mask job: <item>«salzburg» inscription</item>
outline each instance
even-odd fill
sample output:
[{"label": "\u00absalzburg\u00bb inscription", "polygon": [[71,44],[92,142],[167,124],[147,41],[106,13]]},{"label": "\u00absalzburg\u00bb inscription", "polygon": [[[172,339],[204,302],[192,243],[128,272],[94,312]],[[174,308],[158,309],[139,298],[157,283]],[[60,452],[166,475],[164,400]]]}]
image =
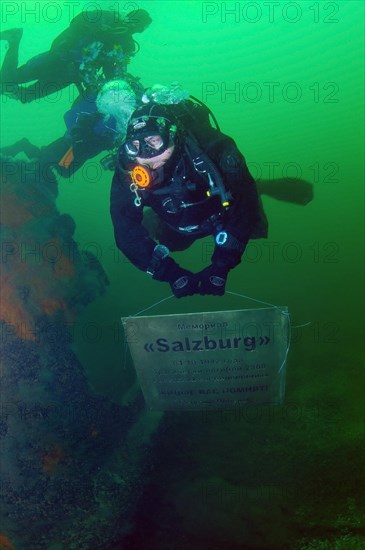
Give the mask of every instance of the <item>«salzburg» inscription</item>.
[{"label": "\u00absalzburg\u00bb inscription", "polygon": [[243,347],[245,351],[251,351],[255,350],[257,346],[267,346],[271,339],[267,336],[257,338],[253,336],[214,339],[204,335],[204,338],[199,340],[197,339],[192,340],[188,337],[183,338],[183,340],[178,340],[170,342],[165,338],[159,338],[150,343],[148,342],[143,345],[145,352],[158,352],[162,353],[170,351],[175,352],[206,351],[236,349]]}]

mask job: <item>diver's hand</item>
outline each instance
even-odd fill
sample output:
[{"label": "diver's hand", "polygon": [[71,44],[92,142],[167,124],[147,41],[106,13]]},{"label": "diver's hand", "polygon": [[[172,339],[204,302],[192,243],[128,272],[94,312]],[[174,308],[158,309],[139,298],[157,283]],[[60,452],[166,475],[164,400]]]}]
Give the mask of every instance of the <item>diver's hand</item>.
[{"label": "diver's hand", "polygon": [[189,296],[193,295],[199,292],[198,285],[199,287],[199,283],[196,275],[189,271],[181,268],[179,268],[179,272],[177,272],[173,281],[169,281],[173,294],[178,298]]},{"label": "diver's hand", "polygon": [[199,281],[199,293],[202,295],[223,295],[225,291],[225,287],[229,270],[230,269],[226,267],[222,267],[212,264],[200,272],[196,276]]},{"label": "diver's hand", "polygon": [[178,298],[190,296],[199,292],[199,282],[196,275],[189,271],[180,267],[170,256],[162,259],[159,265],[153,275],[154,279],[167,282],[170,284],[173,294]]}]

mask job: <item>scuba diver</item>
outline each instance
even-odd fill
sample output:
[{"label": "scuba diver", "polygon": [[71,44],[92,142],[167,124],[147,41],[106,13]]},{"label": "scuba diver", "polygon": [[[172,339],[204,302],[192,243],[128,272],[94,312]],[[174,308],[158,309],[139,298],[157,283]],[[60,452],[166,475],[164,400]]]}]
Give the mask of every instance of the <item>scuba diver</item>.
[{"label": "scuba diver", "polygon": [[[72,84],[76,85],[81,96],[93,93],[104,82],[112,79],[125,77],[126,69],[131,57],[138,51],[138,45],[131,36],[136,33],[142,33],[152,21],[147,11],[140,8],[129,13],[122,19],[117,12],[103,10],[82,12],[73,19],[67,29],[54,40],[49,51],[40,54],[31,59],[24,65],[18,67],[19,44],[23,33],[23,28],[8,29],[0,33],[0,40],[8,41],[8,47],[0,73],[1,85],[1,93],[24,103],[28,103],[54,93]],[[19,85],[35,80],[36,82],[27,86]]]},{"label": "scuba diver", "polygon": [[94,93],[88,97],[79,96],[74,103],[69,111],[65,112],[64,119],[67,130],[63,136],[43,147],[37,147],[26,138],[20,140],[11,145],[0,148],[1,153],[9,157],[14,157],[22,152],[31,160],[38,162],[40,166],[54,169],[60,175],[65,178],[70,178],[89,160],[104,151],[109,151],[100,161],[104,169],[114,169],[117,150],[125,136],[128,120],[136,107],[137,99],[141,97],[144,89],[137,78],[127,74],[124,80],[113,80],[104,84],[98,93]]},{"label": "scuba diver", "polygon": [[[128,259],[139,269],[148,273],[156,280],[168,282],[174,295],[178,298],[195,294],[224,295],[228,272],[238,265],[250,238],[267,237],[267,222],[254,181],[233,139],[212,126],[210,122],[211,111],[201,103],[188,99],[175,104],[158,104],[151,101],[134,112],[130,119],[125,140],[119,151],[118,163],[112,182],[110,208],[116,244]],[[209,236],[213,237],[215,246],[210,265],[195,274],[179,265],[169,255],[170,251],[187,249],[195,240]],[[144,223],[143,207],[149,207],[158,215],[159,223],[151,235]]]}]

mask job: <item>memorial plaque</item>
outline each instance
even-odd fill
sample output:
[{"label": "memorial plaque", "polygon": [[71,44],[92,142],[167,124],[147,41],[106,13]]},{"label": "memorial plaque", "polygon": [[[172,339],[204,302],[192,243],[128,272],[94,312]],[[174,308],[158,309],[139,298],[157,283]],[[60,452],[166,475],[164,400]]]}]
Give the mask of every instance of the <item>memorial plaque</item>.
[{"label": "memorial plaque", "polygon": [[284,397],[286,361],[289,345],[289,315],[286,307],[272,307],[267,308],[154,316],[131,317],[122,319],[126,338],[147,406],[152,410],[197,410],[235,408],[255,404],[281,404]]}]

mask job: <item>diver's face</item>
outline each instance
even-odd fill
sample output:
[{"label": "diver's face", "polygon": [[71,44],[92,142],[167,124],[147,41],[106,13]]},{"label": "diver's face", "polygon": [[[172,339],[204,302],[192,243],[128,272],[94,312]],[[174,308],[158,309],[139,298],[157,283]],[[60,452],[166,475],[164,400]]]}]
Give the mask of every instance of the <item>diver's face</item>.
[{"label": "diver's face", "polygon": [[163,145],[163,141],[161,136],[159,135],[153,135],[145,138],[146,143],[152,148],[156,150],[157,152]]},{"label": "diver's face", "polygon": [[174,151],[175,147],[173,144],[171,147],[167,148],[164,152],[159,155],[149,158],[136,157],[137,162],[144,165],[153,170],[157,169],[163,166],[171,157]]},{"label": "diver's face", "polygon": [[[174,150],[174,144],[159,154],[159,150],[163,148],[164,144],[163,139],[159,134],[155,134],[143,138],[143,144],[138,140],[131,141],[136,150],[141,153],[145,151],[145,155],[137,156],[136,157],[137,162],[146,166],[152,169],[157,169],[163,166],[166,162],[171,156]],[[146,144],[148,148],[148,153],[146,150]]]},{"label": "diver's face", "polygon": [[136,140],[131,141],[137,152],[143,152],[147,158],[146,149],[146,144],[150,151],[150,156],[155,156],[159,150],[163,147],[163,140],[160,135],[156,134],[142,138],[142,141],[136,139]]}]

